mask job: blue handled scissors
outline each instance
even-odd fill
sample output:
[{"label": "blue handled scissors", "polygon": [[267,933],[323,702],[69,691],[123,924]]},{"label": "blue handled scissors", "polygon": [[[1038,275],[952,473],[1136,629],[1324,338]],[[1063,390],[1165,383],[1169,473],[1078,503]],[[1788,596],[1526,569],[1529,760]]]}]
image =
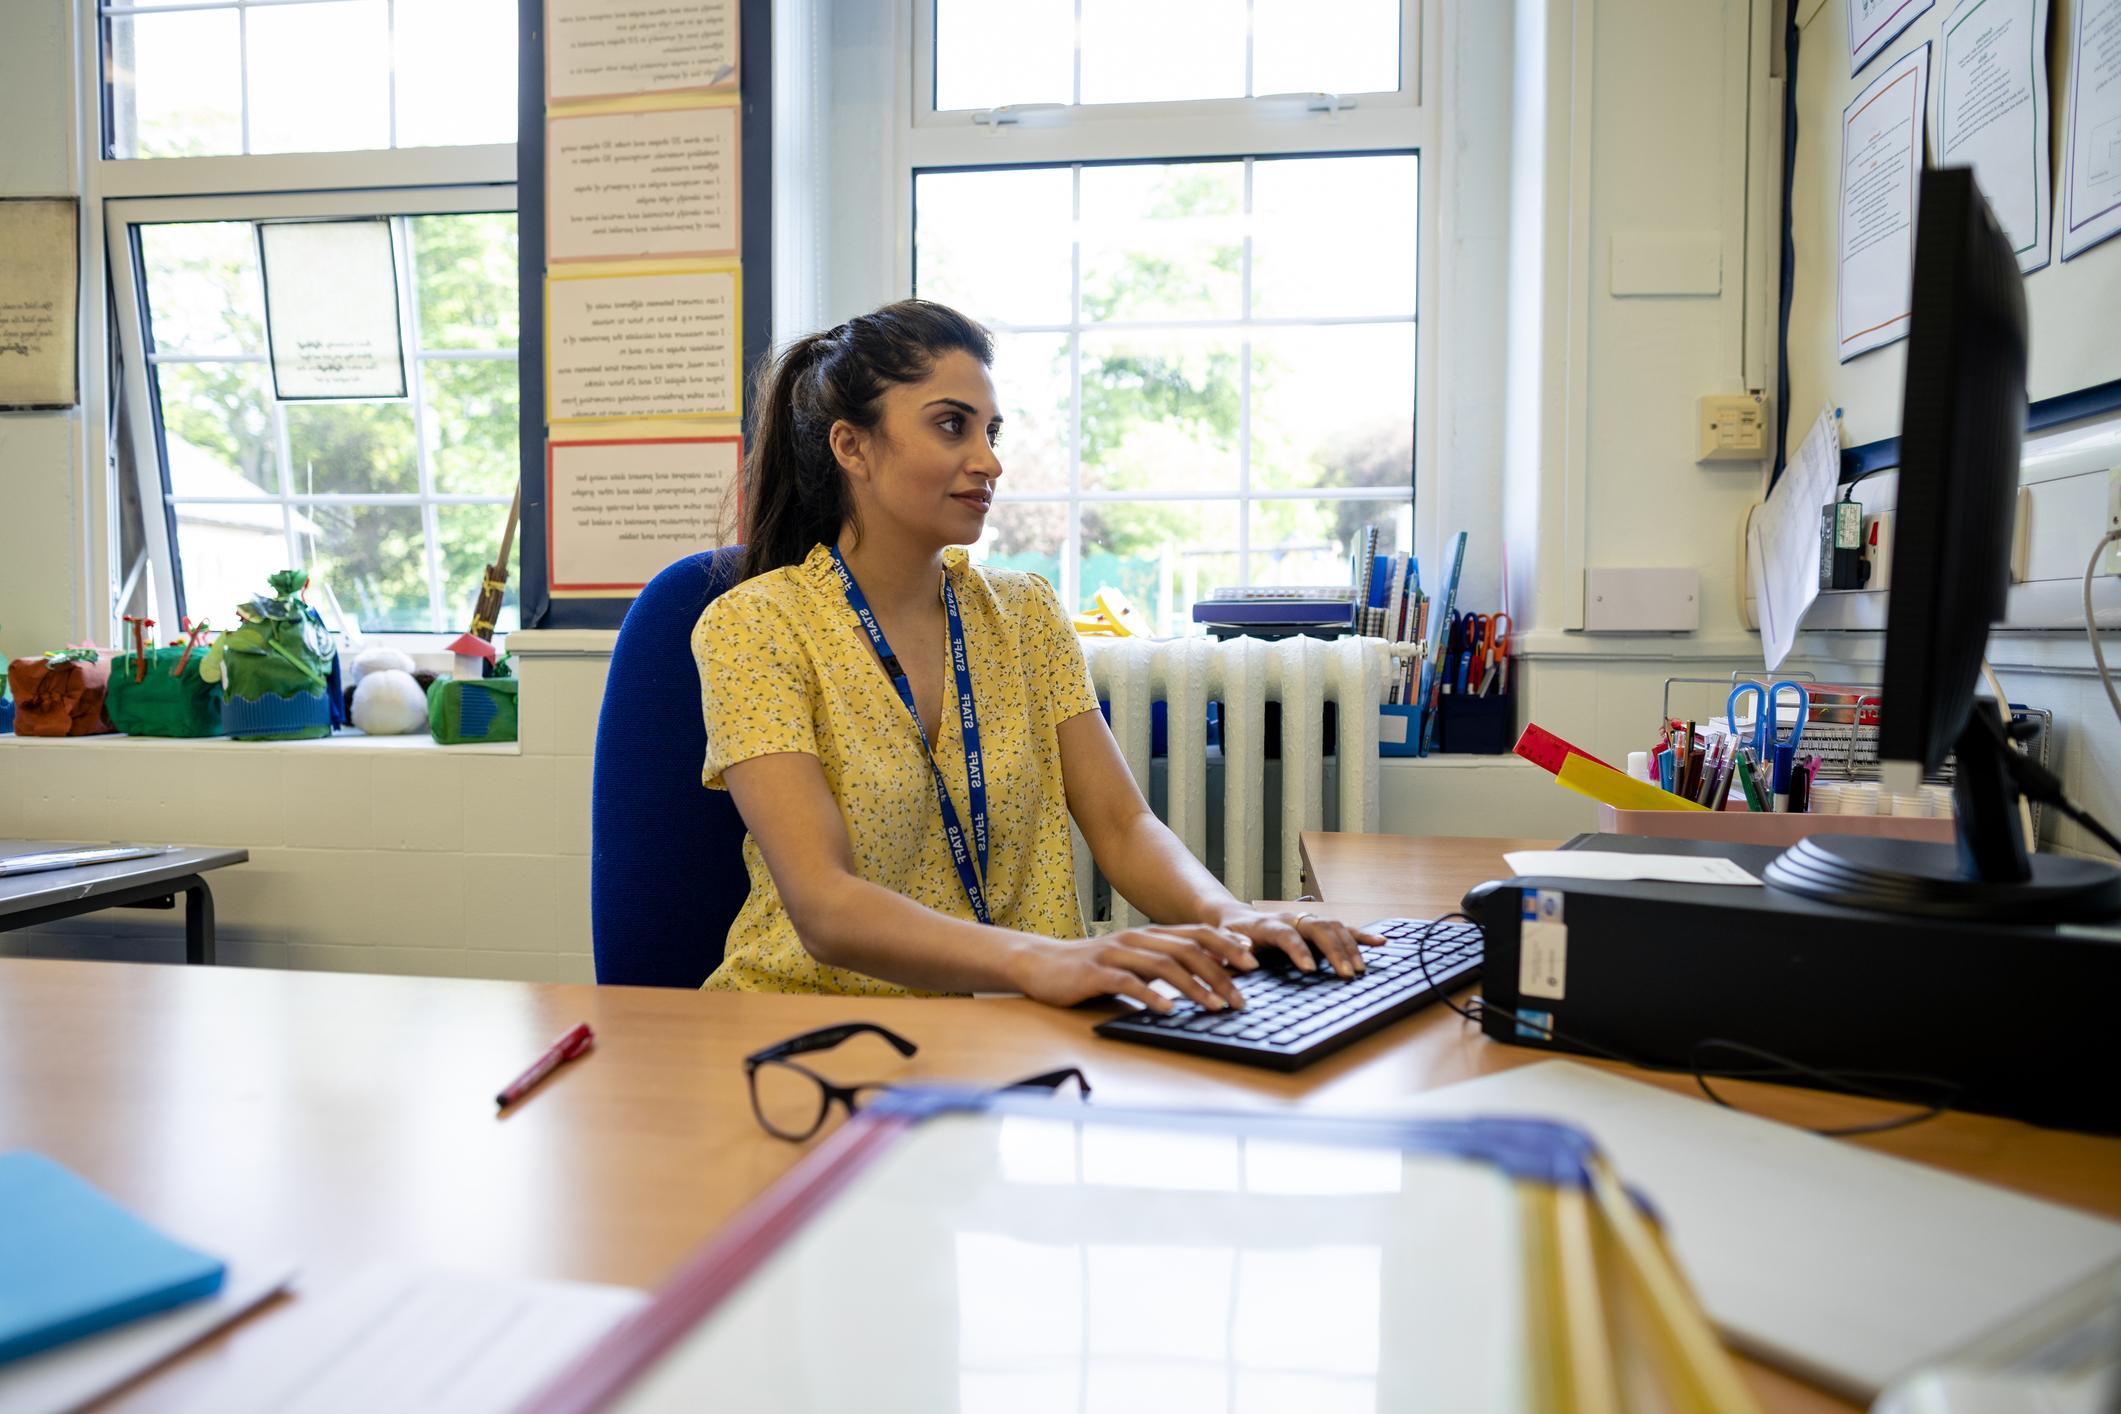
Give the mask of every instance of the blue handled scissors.
[{"label": "blue handled scissors", "polygon": [[[1782,680],[1769,685],[1752,682],[1739,683],[1727,698],[1727,719],[1734,737],[1752,746],[1757,761],[1772,762],[1774,749],[1787,745],[1794,751],[1800,741],[1809,713],[1809,694],[1804,684],[1791,680]],[[1796,705],[1795,719],[1787,739],[1782,736],[1778,711],[1785,689],[1794,694]],[[1739,706],[1748,696],[1757,697],[1757,708],[1750,732],[1742,732],[1739,723]]]}]

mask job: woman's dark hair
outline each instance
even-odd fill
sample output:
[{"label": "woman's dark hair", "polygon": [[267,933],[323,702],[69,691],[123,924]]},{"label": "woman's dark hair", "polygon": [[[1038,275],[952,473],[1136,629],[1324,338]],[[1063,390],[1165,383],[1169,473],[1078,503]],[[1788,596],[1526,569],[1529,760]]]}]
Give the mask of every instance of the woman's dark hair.
[{"label": "woman's dark hair", "polygon": [[756,418],[743,469],[745,515],[742,578],[801,562],[815,544],[836,542],[844,525],[855,518],[854,500],[829,442],[830,428],[840,420],[867,431],[881,421],[880,398],[888,386],[918,381],[928,375],[938,357],[953,351],[965,351],[990,366],[993,358],[992,337],[982,325],[941,304],[915,299],[890,304],[826,331],[807,335],[783,349],[760,374],[752,394]]}]

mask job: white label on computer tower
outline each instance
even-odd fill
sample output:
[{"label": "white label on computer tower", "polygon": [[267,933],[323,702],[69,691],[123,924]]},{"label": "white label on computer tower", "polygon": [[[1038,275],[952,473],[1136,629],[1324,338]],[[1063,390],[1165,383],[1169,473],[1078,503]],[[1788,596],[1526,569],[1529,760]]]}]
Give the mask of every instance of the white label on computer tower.
[{"label": "white label on computer tower", "polygon": [[1567,956],[1567,930],[1564,919],[1563,894],[1558,890],[1526,890],[1523,896],[1520,930],[1520,972],[1518,989],[1521,995],[1556,1000],[1565,999]]}]

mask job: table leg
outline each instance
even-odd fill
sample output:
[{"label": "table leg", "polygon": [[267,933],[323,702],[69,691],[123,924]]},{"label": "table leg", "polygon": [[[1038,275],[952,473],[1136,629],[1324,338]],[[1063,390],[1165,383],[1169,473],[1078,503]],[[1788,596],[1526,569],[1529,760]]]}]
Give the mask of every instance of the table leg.
[{"label": "table leg", "polygon": [[186,962],[195,965],[215,963],[214,912],[210,889],[203,879],[197,879],[185,892]]}]

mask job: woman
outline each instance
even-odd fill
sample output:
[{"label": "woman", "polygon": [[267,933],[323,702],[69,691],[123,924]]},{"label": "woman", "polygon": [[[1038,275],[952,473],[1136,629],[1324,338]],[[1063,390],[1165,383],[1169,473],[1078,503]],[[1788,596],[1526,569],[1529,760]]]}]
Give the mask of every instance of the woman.
[{"label": "woman", "polygon": [[[762,378],[745,475],[745,579],[707,608],[693,634],[707,729],[706,784],[729,790],[750,832],[743,847],[752,887],[708,988],[859,993],[1014,991],[1060,1006],[1115,993],[1162,1012],[1173,1006],[1155,981],[1214,1011],[1244,1004],[1230,974],[1259,967],[1253,945],[1276,946],[1307,970],[1315,947],[1343,977],[1363,969],[1357,941],[1379,941],[1313,915],[1257,912],[1230,895],[1148,809],[1101,715],[1069,617],[1042,577],[973,567],[962,547],[980,537],[1002,469],[994,450],[1001,426],[986,330],[942,305],[916,300],[891,305],[790,345]],[[1084,938],[1073,880],[1069,815],[1073,814],[1107,879],[1158,925]]]}]

